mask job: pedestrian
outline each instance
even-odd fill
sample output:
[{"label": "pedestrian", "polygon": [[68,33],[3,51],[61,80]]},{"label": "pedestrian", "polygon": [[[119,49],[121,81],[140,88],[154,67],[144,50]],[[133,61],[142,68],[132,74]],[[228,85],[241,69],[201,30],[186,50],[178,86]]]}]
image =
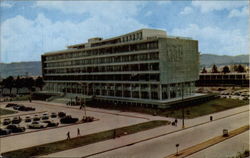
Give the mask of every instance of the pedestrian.
[{"label": "pedestrian", "polygon": [[77,136],[80,136],[80,129],[78,127],[77,132]]},{"label": "pedestrian", "polygon": [[213,121],[213,116],[210,116],[210,121]]},{"label": "pedestrian", "polygon": [[70,138],[70,132],[68,130],[67,135],[67,140],[71,139]]}]

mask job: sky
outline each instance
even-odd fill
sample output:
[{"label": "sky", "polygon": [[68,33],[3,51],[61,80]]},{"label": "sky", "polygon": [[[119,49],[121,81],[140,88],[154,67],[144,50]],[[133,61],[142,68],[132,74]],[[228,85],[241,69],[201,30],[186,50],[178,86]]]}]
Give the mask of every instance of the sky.
[{"label": "sky", "polygon": [[181,1],[94,1],[13,1],[0,0],[0,9],[0,61],[5,63],[25,61],[39,61],[41,54],[52,51],[66,49],[67,45],[82,43],[86,42],[90,37],[98,37],[109,38],[144,28],[162,29],[166,31],[168,35],[190,37],[199,41],[199,52],[203,54],[230,55],[249,54],[249,1],[193,1],[189,0]]}]

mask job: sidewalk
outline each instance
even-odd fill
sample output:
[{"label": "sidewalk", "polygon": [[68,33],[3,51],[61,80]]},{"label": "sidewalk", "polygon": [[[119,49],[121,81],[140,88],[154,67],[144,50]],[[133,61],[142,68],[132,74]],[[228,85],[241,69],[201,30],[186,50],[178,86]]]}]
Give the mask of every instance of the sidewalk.
[{"label": "sidewalk", "polygon": [[247,125],[240,128],[234,130],[230,132],[229,131],[229,136],[227,137],[218,136],[201,143],[196,145],[180,151],[179,150],[178,154],[173,154],[166,157],[164,158],[183,158],[188,156],[205,149],[209,147],[214,145],[231,138],[235,136],[240,134],[249,130],[249,125]]}]

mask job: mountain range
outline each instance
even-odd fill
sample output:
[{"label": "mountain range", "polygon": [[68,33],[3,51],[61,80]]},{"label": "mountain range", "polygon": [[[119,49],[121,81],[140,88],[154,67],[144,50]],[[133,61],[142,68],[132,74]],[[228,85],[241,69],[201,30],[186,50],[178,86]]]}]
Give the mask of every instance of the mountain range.
[{"label": "mountain range", "polygon": [[[34,61],[30,62],[25,62],[5,63],[0,63],[0,79],[1,77],[4,78],[10,76],[34,76],[38,76],[42,74],[41,71],[41,62],[39,61]],[[249,64],[249,55],[244,55],[232,56],[222,55],[224,56],[209,54],[201,54],[200,57],[200,66],[202,67],[206,66],[207,67],[212,67],[210,66],[214,64],[218,65],[222,65],[241,64]]]}]

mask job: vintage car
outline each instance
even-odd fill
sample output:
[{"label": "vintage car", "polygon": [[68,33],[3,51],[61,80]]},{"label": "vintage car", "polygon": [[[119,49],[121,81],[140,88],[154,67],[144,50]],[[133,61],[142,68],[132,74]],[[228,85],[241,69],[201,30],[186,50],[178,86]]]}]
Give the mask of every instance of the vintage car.
[{"label": "vintage car", "polygon": [[4,129],[0,128],[0,136],[5,135],[7,135],[11,133],[11,130],[9,129]]},{"label": "vintage car", "polygon": [[60,119],[60,122],[64,124],[76,123],[78,120],[78,118],[72,118],[72,116],[70,115],[68,115]]},{"label": "vintage car", "polygon": [[15,133],[24,132],[26,129],[27,128],[16,125],[13,124],[9,125],[5,128],[11,130],[11,133]]},{"label": "vintage car", "polygon": [[57,116],[58,115],[54,112],[51,113],[51,118],[56,118]]},{"label": "vintage car", "polygon": [[48,120],[42,122],[47,124],[47,127],[55,127],[59,125],[59,123],[57,122],[52,121]]},{"label": "vintage car", "polygon": [[26,126],[31,129],[37,129],[46,128],[47,126],[47,124],[38,122],[36,121],[34,121]]},{"label": "vintage car", "polygon": [[19,117],[14,117],[12,121],[12,124],[18,124],[23,120]]},{"label": "vintage car", "polygon": [[3,125],[9,125],[11,122],[12,121],[8,118],[7,118],[3,120]]}]

